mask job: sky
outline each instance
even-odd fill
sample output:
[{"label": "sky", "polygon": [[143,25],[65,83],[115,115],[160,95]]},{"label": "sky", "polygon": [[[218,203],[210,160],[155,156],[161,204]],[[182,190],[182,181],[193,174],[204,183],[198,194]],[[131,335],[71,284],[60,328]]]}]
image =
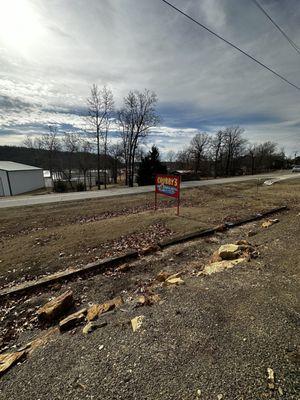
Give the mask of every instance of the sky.
[{"label": "sky", "polygon": [[[290,155],[300,150],[300,91],[293,88],[167,6],[159,0],[0,0],[0,145],[21,145],[26,135],[35,136],[47,131],[49,125],[57,125],[59,133],[86,130],[86,101],[92,84],[106,85],[113,91],[117,108],[129,90],[141,90],[147,88],[156,92],[159,100],[157,108],[162,120],[161,125],[151,130],[146,145],[156,144],[164,155],[171,150],[182,150],[197,132],[207,132],[211,134],[226,126],[239,125],[245,129],[245,135],[251,144],[270,140],[274,141]],[[300,56],[251,0],[169,0],[176,6],[281,74],[300,87]],[[259,0],[261,4],[296,44],[300,45],[300,0]],[[114,142],[118,133],[113,133]]]}]

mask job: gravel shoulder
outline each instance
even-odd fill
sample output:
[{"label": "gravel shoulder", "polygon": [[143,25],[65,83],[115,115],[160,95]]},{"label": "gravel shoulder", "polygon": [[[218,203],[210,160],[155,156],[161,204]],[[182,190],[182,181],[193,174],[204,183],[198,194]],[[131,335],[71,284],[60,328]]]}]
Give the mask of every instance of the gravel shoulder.
[{"label": "gravel shoulder", "polygon": [[[38,349],[25,361],[14,367],[0,379],[0,398],[14,400],[45,399],[148,399],[186,399],[210,400],[217,399],[244,400],[273,399],[300,400],[300,250],[300,206],[295,206],[292,210],[278,216],[280,222],[267,229],[261,229],[261,222],[251,224],[208,238],[180,245],[136,261],[131,269],[122,273],[112,270],[104,274],[50,288],[47,292],[36,293],[30,298],[24,297],[15,304],[15,310],[37,305],[69,288],[73,290],[79,307],[92,303],[104,301],[121,294],[127,300],[148,290],[158,272],[162,270],[173,272],[184,270],[182,277],[185,283],[179,286],[169,286],[157,285],[153,290],[160,295],[161,301],[151,306],[132,307],[130,300],[115,312],[103,317],[108,325],[84,337],[81,326],[67,333],[55,335],[45,346]],[[208,276],[198,275],[212,254],[221,244],[246,239],[249,230],[256,231],[256,235],[248,239],[259,250],[259,257],[231,269]],[[22,344],[41,333],[35,324],[31,330],[25,330],[14,340],[14,344]],[[130,319],[140,315],[145,316],[141,329],[133,333],[130,324]],[[275,385],[273,390],[268,387],[267,368],[272,368],[275,374]]]}]

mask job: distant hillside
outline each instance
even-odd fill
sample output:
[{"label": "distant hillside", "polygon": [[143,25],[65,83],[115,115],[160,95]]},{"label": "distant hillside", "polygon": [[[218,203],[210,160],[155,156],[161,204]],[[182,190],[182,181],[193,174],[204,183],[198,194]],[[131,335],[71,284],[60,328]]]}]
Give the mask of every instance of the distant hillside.
[{"label": "distant hillside", "polygon": [[[45,169],[49,169],[49,151],[40,149],[32,149],[23,147],[11,146],[0,146],[0,161],[12,161],[27,164]],[[90,168],[96,168],[97,162],[96,154],[90,153],[82,153],[72,154],[68,152],[58,151],[54,154],[53,161],[53,166],[55,170],[60,170],[67,167],[72,166],[72,168],[77,169],[80,162],[88,163]],[[107,156],[107,162],[108,166],[113,164],[113,159],[109,156]],[[104,165],[104,156],[101,156],[101,165]]]}]

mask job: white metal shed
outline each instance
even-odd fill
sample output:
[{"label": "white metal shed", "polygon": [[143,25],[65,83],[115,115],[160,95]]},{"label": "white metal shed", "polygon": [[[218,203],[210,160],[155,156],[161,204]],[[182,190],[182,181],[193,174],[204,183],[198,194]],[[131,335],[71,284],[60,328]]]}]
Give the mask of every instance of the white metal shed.
[{"label": "white metal shed", "polygon": [[45,186],[43,174],[43,169],[36,167],[19,163],[8,161],[0,161],[0,196],[11,196],[32,191],[41,188]]}]

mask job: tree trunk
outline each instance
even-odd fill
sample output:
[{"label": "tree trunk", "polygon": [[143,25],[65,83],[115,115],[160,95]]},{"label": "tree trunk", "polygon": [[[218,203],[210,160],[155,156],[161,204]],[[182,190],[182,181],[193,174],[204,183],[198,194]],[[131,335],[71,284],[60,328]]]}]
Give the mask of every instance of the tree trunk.
[{"label": "tree trunk", "polygon": [[100,141],[99,132],[99,128],[97,128],[97,186],[99,191],[101,189],[100,180]]}]

